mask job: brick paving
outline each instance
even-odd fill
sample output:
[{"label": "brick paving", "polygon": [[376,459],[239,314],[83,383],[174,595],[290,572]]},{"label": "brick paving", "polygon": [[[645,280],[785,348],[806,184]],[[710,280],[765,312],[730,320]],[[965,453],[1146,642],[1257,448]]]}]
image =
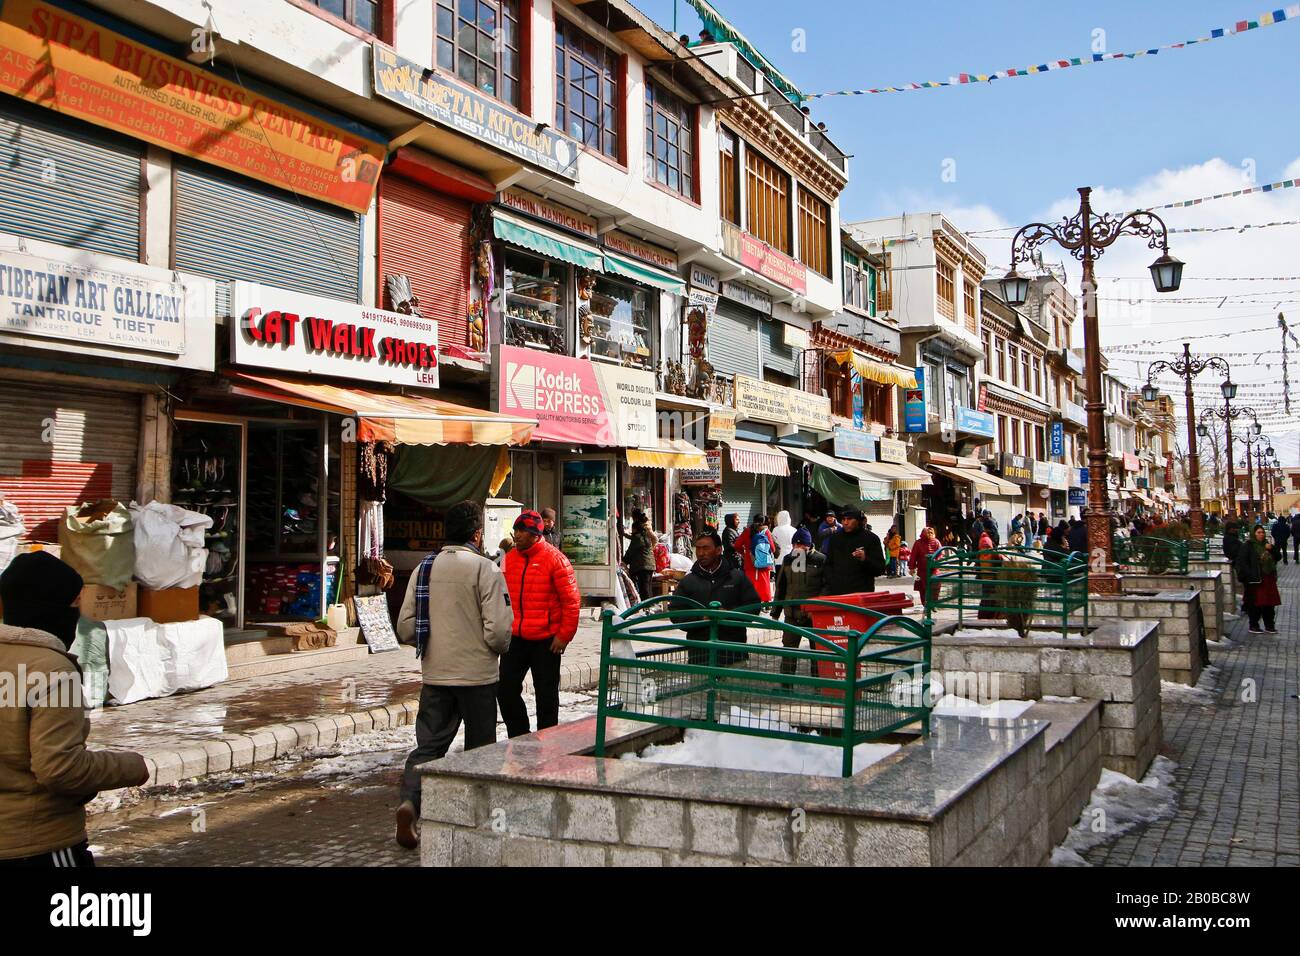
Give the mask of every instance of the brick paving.
[{"label": "brick paving", "polygon": [[[1174,785],[1180,796],[1174,816],[1146,825],[1083,854],[1088,863],[1101,866],[1300,866],[1300,726],[1298,722],[1300,683],[1300,566],[1289,564],[1280,567],[1279,584],[1284,604],[1278,611],[1278,635],[1250,635],[1245,613],[1227,629],[1234,646],[1230,649],[1211,648],[1211,664],[1218,669],[1210,706],[1163,698],[1162,703],[1165,742],[1160,751],[1178,764]],[[1247,681],[1254,681],[1255,702],[1247,701]]]}]

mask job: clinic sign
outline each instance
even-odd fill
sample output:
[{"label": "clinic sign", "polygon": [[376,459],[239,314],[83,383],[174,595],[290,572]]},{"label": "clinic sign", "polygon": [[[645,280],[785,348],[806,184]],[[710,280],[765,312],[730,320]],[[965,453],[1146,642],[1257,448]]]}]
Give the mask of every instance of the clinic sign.
[{"label": "clinic sign", "polygon": [[399,104],[423,117],[556,175],[571,180],[576,179],[577,146],[566,137],[473,88],[465,86],[445,75],[401,56],[378,42],[372,44],[373,91],[380,97]]},{"label": "clinic sign", "polygon": [[650,372],[535,351],[527,348],[499,345],[494,348],[492,370],[495,411],[538,420],[532,439],[609,447],[655,447],[657,443],[655,375]]},{"label": "clinic sign", "polygon": [[102,269],[78,261],[79,257],[60,258],[0,251],[0,332],[176,356],[186,353],[187,290],[183,283]]},{"label": "clinic sign", "polygon": [[232,294],[232,356],[234,364],[316,375],[333,376],[368,382],[438,388],[438,323],[434,319],[366,307],[353,303],[237,280]]}]

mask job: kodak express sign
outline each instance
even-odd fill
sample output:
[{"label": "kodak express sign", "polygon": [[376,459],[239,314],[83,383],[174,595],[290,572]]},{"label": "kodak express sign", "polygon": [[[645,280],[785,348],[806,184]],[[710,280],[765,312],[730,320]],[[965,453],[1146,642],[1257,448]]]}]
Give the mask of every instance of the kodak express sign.
[{"label": "kodak express sign", "polygon": [[42,0],[5,0],[0,6],[0,91],[178,153],[359,213],[368,209],[387,146],[364,138],[179,59]]}]

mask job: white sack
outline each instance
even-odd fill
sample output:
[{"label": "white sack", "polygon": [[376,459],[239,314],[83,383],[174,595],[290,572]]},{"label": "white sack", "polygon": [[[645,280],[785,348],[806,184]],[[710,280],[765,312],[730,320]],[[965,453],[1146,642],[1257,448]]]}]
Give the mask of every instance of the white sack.
[{"label": "white sack", "polygon": [[205,533],[212,525],[212,517],[172,505],[153,501],[143,506],[132,501],[130,508],[135,527],[134,534],[135,556],[134,577],[147,587],[156,590],[171,588],[189,588],[200,585],[208,554],[205,544]]},{"label": "white sack", "polygon": [[219,620],[205,616],[193,621],[155,625],[155,633],[166,680],[171,692],[190,691],[208,687],[226,680],[228,675],[224,641],[224,628]]},{"label": "white sack", "polygon": [[108,633],[109,669],[108,691],[113,703],[126,704],[145,699],[164,696],[171,694],[156,633],[157,626],[149,618],[131,618],[103,623]]},{"label": "white sack", "polygon": [[0,501],[0,574],[4,571],[17,553],[17,549],[20,539],[26,533],[26,528],[19,510],[11,501]]}]

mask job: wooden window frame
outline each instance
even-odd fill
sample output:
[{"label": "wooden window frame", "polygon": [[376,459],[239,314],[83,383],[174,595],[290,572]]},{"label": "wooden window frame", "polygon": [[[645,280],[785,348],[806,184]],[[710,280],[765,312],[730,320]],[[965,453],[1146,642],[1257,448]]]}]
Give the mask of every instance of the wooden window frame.
[{"label": "wooden window frame", "polygon": [[[377,39],[387,44],[391,44],[395,33],[394,16],[394,7],[396,0],[379,0],[376,11],[377,21],[377,30],[372,32],[356,25],[345,17],[341,18],[337,15],[319,6],[324,0],[287,0],[291,5],[310,13],[360,39]],[[345,0],[350,7],[358,0]]]},{"label": "wooden window frame", "polygon": [[956,277],[956,265],[941,257],[936,257],[936,295],[939,313],[952,321],[956,321],[955,285]]},{"label": "wooden window frame", "polygon": [[1010,367],[1010,378],[1005,380],[1009,382],[1013,387],[1019,387],[1019,376],[1018,347],[1008,340],[1006,347],[1008,363]]},{"label": "wooden window frame", "polygon": [[[458,36],[467,22],[460,15],[460,0],[434,0],[434,63],[443,73],[515,110],[526,112],[531,111],[531,26],[532,0],[476,0],[476,4],[494,7],[498,28],[503,30],[507,19],[515,23],[515,47],[496,50],[493,39],[493,68],[496,78],[495,88],[490,91],[480,84],[477,66],[474,82],[467,79],[460,72],[462,51]],[[513,98],[501,95],[505,77],[505,54],[507,49],[514,49],[518,76],[509,77],[515,84],[515,94]],[[440,9],[450,9],[452,21],[452,31],[450,36],[443,33],[438,22]],[[449,43],[452,53],[451,67],[447,66],[442,59],[442,43]],[[475,28],[479,37],[492,37],[480,28],[476,17]],[[477,49],[472,58],[480,67],[487,63],[478,56]]]},{"label": "wooden window frame", "polygon": [[[799,242],[799,261],[818,274],[828,279],[832,277],[830,224],[831,220],[831,204],[801,184],[798,186]],[[812,245],[813,240],[817,240],[817,246]]]},{"label": "wooden window frame", "polygon": [[984,330],[981,335],[984,358],[985,358],[986,374],[991,376],[993,368],[992,351],[992,334],[989,330]]},{"label": "wooden window frame", "polygon": [[[777,164],[760,151],[747,144],[745,152],[745,193],[747,201],[746,231],[786,255],[791,255],[793,247],[792,220],[794,202],[791,194],[794,184],[791,176]],[[771,232],[768,226],[775,226],[777,233]]]},{"label": "wooden window frame", "polygon": [[[720,182],[719,215],[721,219],[739,227],[741,226],[741,212],[740,191],[741,187],[739,154],[740,150],[740,137],[726,126],[719,126],[719,174]],[[728,138],[732,141],[730,154],[723,148]]]},{"label": "wooden window frame", "polygon": [[883,261],[882,266],[877,271],[877,276],[875,302],[876,313],[892,311],[892,300],[893,296],[892,281],[892,253],[885,251],[882,255]]},{"label": "wooden window frame", "polygon": [[1031,369],[1032,371],[1031,355],[1027,348],[1022,347],[1020,351],[1021,357],[1022,381],[1022,387],[1025,392],[1031,392],[1032,388]]},{"label": "wooden window frame", "polygon": [[[699,107],[688,102],[672,90],[652,80],[645,82],[646,135],[645,154],[647,180],[672,195],[697,203],[699,194],[698,155],[699,131]],[[664,162],[669,173],[676,171],[679,186],[675,187],[658,176],[657,140],[661,140],[677,151],[678,163],[670,166],[665,158]],[[670,145],[668,137],[658,135],[656,119],[661,116],[668,123],[677,126],[676,145]],[[682,129],[689,134],[689,153],[683,163],[681,136]],[[691,180],[686,191],[680,188],[683,178],[689,174]],[[675,115],[667,109],[670,105],[680,108]]]},{"label": "wooden window frame", "polygon": [[[555,128],[574,139],[586,150],[612,162],[625,166],[626,128],[626,107],[623,78],[625,57],[596,38],[573,21],[557,16],[555,22]],[[585,89],[575,93],[571,67],[576,63],[587,72],[582,78],[584,83],[591,74],[598,78],[599,94],[593,98]],[[575,110],[571,100],[576,97],[596,99],[599,118],[594,124],[597,135],[594,145],[589,136],[592,121],[587,118],[582,110]],[[576,117],[583,126],[583,132],[576,136],[570,123]],[[596,62],[593,50],[598,51],[603,63]],[[605,115],[612,109],[612,118]],[[561,74],[561,60],[565,69]]]}]

